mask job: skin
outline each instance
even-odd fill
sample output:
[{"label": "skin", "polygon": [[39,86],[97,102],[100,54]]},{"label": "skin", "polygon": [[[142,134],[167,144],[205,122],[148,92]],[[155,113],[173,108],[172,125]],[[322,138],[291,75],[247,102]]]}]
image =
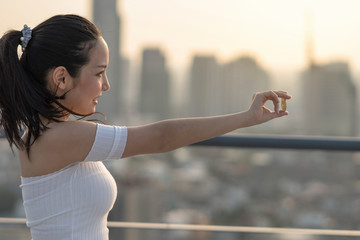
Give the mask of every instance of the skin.
[{"label": "skin", "polygon": [[[237,113],[210,117],[173,119],[161,121],[145,125],[128,127],[128,137],[123,158],[141,154],[160,153],[167,152],[197,142],[227,133],[234,130],[263,123],[272,119],[288,115],[288,112],[279,110],[279,98],[291,99],[285,91],[269,91],[254,94],[252,103],[248,110]],[[83,161],[90,150],[94,141],[96,132],[96,123],[81,121],[71,121],[67,115],[61,122],[53,122],[43,119],[49,128],[36,141],[31,148],[30,161],[25,150],[20,150],[19,154],[22,176],[27,177],[39,176],[57,171],[72,163]],[[60,103],[76,112],[86,114],[95,112],[96,106],[103,91],[107,91],[110,87],[106,74],[106,69],[109,63],[109,51],[104,39],[100,38],[90,53],[90,62],[82,67],[79,76],[75,78],[71,77],[65,68],[61,66],[51,70],[48,76],[48,87],[59,96],[67,92],[65,99]],[[273,101],[274,112],[263,105],[268,101]]]}]

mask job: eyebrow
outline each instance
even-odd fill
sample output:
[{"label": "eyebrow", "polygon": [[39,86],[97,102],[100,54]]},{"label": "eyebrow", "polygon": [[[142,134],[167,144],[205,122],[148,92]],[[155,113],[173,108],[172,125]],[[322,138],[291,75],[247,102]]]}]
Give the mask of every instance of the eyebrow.
[{"label": "eyebrow", "polygon": [[96,68],[107,68],[107,65],[98,65],[96,66],[94,67]]}]

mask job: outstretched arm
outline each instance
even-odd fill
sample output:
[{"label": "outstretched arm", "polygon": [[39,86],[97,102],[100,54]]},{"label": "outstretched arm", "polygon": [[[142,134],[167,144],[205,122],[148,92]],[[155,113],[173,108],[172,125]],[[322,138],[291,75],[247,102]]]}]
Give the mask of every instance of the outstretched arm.
[{"label": "outstretched arm", "polygon": [[[134,127],[128,127],[128,138],[123,157],[127,157],[140,154],[155,153],[161,153],[166,152],[194,143],[215,137],[232,131],[237,129],[251,126],[266,122],[275,118],[287,115],[289,113],[279,110],[279,97],[287,99],[291,98],[285,91],[269,91],[268,92],[258,93],[254,94],[252,103],[250,107],[247,111],[232,114],[210,117],[190,118],[174,119],[161,121],[146,125]],[[272,101],[274,105],[274,112],[263,105],[268,101]]]}]

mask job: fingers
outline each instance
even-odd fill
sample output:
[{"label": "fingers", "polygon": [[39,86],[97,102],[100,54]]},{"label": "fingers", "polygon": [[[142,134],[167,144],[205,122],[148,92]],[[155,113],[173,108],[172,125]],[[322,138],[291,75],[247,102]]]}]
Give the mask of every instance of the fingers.
[{"label": "fingers", "polygon": [[291,96],[287,94],[289,93],[285,91],[274,91],[274,92],[278,97],[287,99],[291,99]]},{"label": "fingers", "polygon": [[[275,112],[277,112],[277,113],[281,112],[285,112],[287,116],[288,111],[287,113],[286,109],[286,101],[287,99],[291,99],[291,96],[287,94],[289,93],[285,91],[274,91],[274,93],[279,97],[277,98],[281,98],[281,110]],[[279,105],[278,103],[277,105]],[[277,109],[279,109],[278,107]]]},{"label": "fingers", "polygon": [[281,112],[285,112],[287,116],[288,114],[288,112],[286,110],[287,107],[286,100],[291,99],[291,96],[287,93],[289,92],[283,91],[275,91],[275,93],[279,96],[277,97],[281,98],[281,106],[282,110],[280,110],[280,114]]},{"label": "fingers", "polygon": [[273,99],[274,97],[276,98],[280,98],[291,99],[291,96],[287,94],[289,93],[285,91],[266,91],[268,92],[263,92],[264,95],[268,97],[270,98],[268,99]]},{"label": "fingers", "polygon": [[263,106],[265,103],[265,102],[269,100],[273,102],[274,106],[274,112],[278,114],[285,111],[280,110],[280,102],[279,98],[290,99],[291,99],[291,96],[287,94],[289,93],[285,91],[265,91],[267,92],[258,93],[254,94],[253,99],[255,100],[257,97]]},{"label": "fingers", "polygon": [[278,97],[278,93],[277,95],[274,91],[266,91],[268,92],[264,92],[264,96],[266,97],[266,100],[271,100],[273,102],[274,106],[274,111],[277,113],[279,113],[279,105],[280,101]]}]

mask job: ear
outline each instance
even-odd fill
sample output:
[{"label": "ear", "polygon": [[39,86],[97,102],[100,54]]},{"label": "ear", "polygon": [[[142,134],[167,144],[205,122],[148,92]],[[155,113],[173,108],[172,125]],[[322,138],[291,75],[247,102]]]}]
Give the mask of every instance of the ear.
[{"label": "ear", "polygon": [[64,66],[59,66],[54,69],[51,75],[51,81],[55,89],[59,91],[65,91],[70,88],[71,84],[70,77],[70,75]]}]

